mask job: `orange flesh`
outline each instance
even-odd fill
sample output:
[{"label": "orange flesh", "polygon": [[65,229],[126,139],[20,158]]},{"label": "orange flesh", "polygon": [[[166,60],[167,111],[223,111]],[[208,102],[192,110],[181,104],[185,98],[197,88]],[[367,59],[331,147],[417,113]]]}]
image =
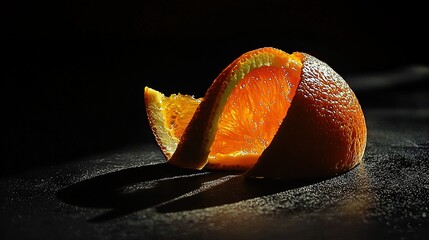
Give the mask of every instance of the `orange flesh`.
[{"label": "orange flesh", "polygon": [[227,162],[235,162],[243,169],[251,167],[255,163],[262,152],[271,142],[286,114],[291,102],[292,96],[296,91],[290,91],[298,86],[292,86],[291,82],[297,83],[299,79],[291,80],[292,76],[288,72],[286,68],[282,68],[269,66],[264,66],[252,70],[242,79],[234,89],[228,99],[223,112],[220,118],[218,127],[209,157],[209,163],[207,167],[215,165],[234,165]]},{"label": "orange flesh", "polygon": [[166,113],[166,120],[169,128],[172,132],[175,137],[179,139],[183,134],[183,133],[190,121],[194,113],[200,102],[198,98],[196,100],[189,96],[177,94],[169,98],[165,98],[162,106],[166,109],[171,109],[174,111]]}]

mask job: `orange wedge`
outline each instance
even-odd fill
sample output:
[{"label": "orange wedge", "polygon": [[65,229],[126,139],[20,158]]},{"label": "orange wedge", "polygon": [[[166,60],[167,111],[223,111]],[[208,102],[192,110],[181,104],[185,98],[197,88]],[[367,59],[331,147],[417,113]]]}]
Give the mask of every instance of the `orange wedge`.
[{"label": "orange wedge", "polygon": [[196,99],[191,96],[178,94],[174,94],[167,98],[162,93],[148,87],[145,87],[144,98],[145,96],[146,109],[150,126],[155,137],[157,143],[163,153],[167,159],[170,159],[172,155],[175,151],[179,142],[180,138],[201,101],[201,99]]},{"label": "orange wedge", "polygon": [[362,110],[356,97],[345,81],[326,64],[307,54],[297,52],[289,54],[278,49],[266,47],[247,52],[234,61],[222,71],[212,84],[202,99],[196,99],[190,96],[177,94],[166,97],[161,93],[148,87],[145,88],[145,101],[149,122],[158,144],[169,163],[184,168],[203,169],[201,168],[248,170],[245,175],[253,177],[288,178],[300,178],[330,176],[349,170],[361,161],[366,143],[366,126]]}]

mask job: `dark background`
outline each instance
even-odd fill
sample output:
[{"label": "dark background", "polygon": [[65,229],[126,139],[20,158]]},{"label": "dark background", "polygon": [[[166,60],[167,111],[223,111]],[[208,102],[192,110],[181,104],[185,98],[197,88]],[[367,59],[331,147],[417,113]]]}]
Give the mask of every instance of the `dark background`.
[{"label": "dark background", "polygon": [[[73,160],[87,155],[153,141],[147,122],[143,99],[143,90],[146,85],[168,94],[178,92],[202,96],[217,74],[233,60],[246,51],[265,46],[277,47],[287,52],[299,51],[306,52],[326,62],[344,77],[383,73],[413,66],[428,65],[426,45],[428,41],[424,7],[410,2],[392,2],[338,1],[332,2],[311,0],[275,1],[233,1],[229,0],[205,1],[141,1],[58,1],[54,2],[24,1],[4,1],[0,9],[2,18],[2,109],[4,146],[0,175],[14,174],[29,169]],[[362,102],[363,107],[371,107],[371,100],[368,95]],[[396,107],[387,103],[381,107]]]}]

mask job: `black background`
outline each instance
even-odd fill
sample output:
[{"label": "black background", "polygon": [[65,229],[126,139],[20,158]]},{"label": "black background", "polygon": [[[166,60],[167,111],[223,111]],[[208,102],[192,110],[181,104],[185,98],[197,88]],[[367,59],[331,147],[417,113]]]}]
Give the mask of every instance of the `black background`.
[{"label": "black background", "polygon": [[341,1],[332,2],[311,0],[275,1],[225,1],[167,1],[70,1],[42,2],[5,1],[0,9],[2,17],[2,96],[3,140],[6,146],[2,156],[0,175],[12,174],[31,168],[73,160],[86,155],[146,142],[154,142],[147,123],[143,99],[143,90],[146,85],[168,94],[178,92],[202,96],[217,74],[233,60],[246,51],[265,46],[277,47],[287,52],[300,51],[309,53],[326,62],[344,77],[383,72],[414,65],[427,65],[427,30],[424,7],[411,2]]}]

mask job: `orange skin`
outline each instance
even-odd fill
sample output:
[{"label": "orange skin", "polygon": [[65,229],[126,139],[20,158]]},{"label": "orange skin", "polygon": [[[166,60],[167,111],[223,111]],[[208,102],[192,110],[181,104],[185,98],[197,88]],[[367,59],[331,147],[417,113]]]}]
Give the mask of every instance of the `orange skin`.
[{"label": "orange skin", "polygon": [[244,174],[250,177],[287,178],[295,179],[300,178],[311,178],[337,175],[351,169],[362,161],[363,154],[366,146],[367,132],[365,120],[361,107],[355,95],[344,80],[328,66],[319,60],[304,53],[301,81],[288,113],[270,146],[264,151],[255,165]]}]

